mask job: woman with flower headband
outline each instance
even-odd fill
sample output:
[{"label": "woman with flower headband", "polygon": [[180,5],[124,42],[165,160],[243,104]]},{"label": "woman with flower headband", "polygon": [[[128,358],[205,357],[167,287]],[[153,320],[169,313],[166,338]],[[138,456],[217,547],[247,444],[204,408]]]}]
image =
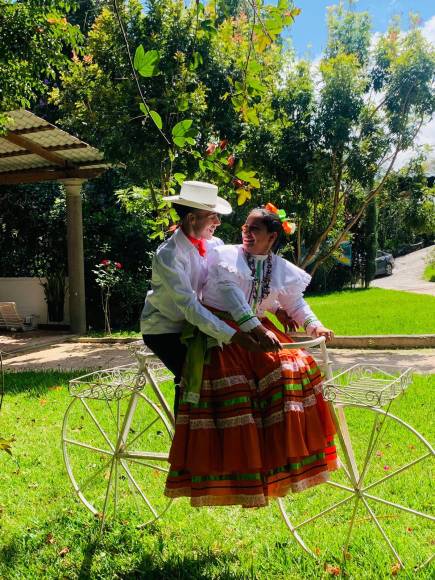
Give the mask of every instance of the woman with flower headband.
[{"label": "woman with flower headband", "polygon": [[[303,350],[283,350],[280,343],[292,341],[276,328],[265,315],[282,309],[312,336],[332,337],[332,331],[322,326],[303,298],[303,292],[310,281],[310,276],[302,270],[275,254],[283,234],[282,215],[271,203],[250,212],[242,229],[242,246],[221,246],[215,249],[203,295],[203,303],[214,313],[236,329],[255,335],[260,344],[273,342],[273,351],[251,353],[236,345],[212,346],[209,340],[207,356],[203,367],[186,363],[182,387],[183,396],[176,423],[176,430],[169,458],[171,465],[165,492],[168,497],[190,496],[192,506],[239,504],[246,507],[266,506],[270,497],[282,497],[290,491],[296,492],[327,481],[330,471],[337,468],[337,458],[333,442],[334,426],[321,392],[321,373],[313,358]],[[284,219],[286,232],[293,226]],[[199,357],[196,349],[196,364]]]}]

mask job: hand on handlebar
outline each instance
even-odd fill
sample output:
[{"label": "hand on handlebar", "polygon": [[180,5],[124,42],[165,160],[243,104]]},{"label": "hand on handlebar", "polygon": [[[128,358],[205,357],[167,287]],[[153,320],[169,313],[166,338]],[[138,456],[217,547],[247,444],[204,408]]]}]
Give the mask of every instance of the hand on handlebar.
[{"label": "hand on handlebar", "polygon": [[332,340],[334,336],[334,332],[331,330],[325,327],[321,326],[315,326],[310,332],[311,337],[313,338],[317,338],[321,336],[325,336],[326,342],[328,342]]}]

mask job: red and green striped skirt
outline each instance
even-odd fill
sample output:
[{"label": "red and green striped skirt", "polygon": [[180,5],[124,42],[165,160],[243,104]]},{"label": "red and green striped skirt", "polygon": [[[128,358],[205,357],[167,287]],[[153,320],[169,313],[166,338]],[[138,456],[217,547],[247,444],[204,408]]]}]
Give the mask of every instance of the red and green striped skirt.
[{"label": "red and green striped skirt", "polygon": [[[333,438],[335,430],[328,407],[322,396],[322,375],[313,357],[303,350],[287,350],[276,353],[250,353],[233,343],[212,349],[210,363],[204,366],[200,399],[198,403],[182,403],[178,411],[175,434],[169,457],[170,467],[165,493],[168,497],[190,497],[192,506],[238,505],[256,507],[267,505],[269,497],[282,497],[291,492],[298,492],[328,480],[330,471],[337,469],[337,458]],[[280,332],[268,321],[262,321],[284,342],[292,342],[287,336]]]}]

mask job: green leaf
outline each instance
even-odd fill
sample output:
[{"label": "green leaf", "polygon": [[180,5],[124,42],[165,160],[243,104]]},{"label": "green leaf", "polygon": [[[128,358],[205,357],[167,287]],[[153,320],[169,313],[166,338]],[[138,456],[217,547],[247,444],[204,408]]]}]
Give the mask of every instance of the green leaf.
[{"label": "green leaf", "polygon": [[179,147],[184,147],[185,143],[186,143],[186,139],[183,137],[173,137],[173,143]]},{"label": "green leaf", "polygon": [[189,105],[188,96],[185,94],[183,94],[179,96],[177,100],[177,107],[178,111],[182,112],[188,109]]},{"label": "green leaf", "polygon": [[174,138],[183,137],[184,137],[191,127],[193,122],[194,121],[190,119],[186,119],[179,122],[173,127],[172,131],[172,135]]},{"label": "green leaf", "polygon": [[244,181],[249,181],[250,178],[255,176],[256,172],[255,171],[241,170],[237,170],[235,174],[238,178]]},{"label": "green leaf", "polygon": [[144,45],[139,45],[136,50],[135,52],[134,59],[134,68],[138,71],[144,58],[145,52],[143,46]]},{"label": "green leaf", "polygon": [[248,65],[248,72],[252,74],[255,74],[261,71],[262,67],[261,64],[254,60],[251,60]]},{"label": "green leaf", "polygon": [[149,108],[148,108],[143,104],[145,103],[140,103],[139,107],[141,111],[142,112],[143,112],[145,116],[149,116],[148,115],[150,112]]},{"label": "green leaf", "polygon": [[146,77],[150,77],[155,76],[158,72],[158,65],[160,60],[160,56],[158,50],[150,50],[145,53],[141,44],[136,51],[134,59],[134,66],[141,76]]},{"label": "green leaf", "polygon": [[163,125],[161,117],[156,111],[150,110],[149,113],[155,124],[158,128],[159,129],[161,130]]},{"label": "green leaf", "polygon": [[259,121],[258,116],[256,110],[251,108],[252,109],[248,109],[247,114],[246,113],[248,121],[257,126],[259,125]]},{"label": "green leaf", "polygon": [[261,185],[259,180],[256,178],[255,177],[251,177],[248,181],[250,185],[254,188],[260,188]]},{"label": "green leaf", "polygon": [[181,185],[185,179],[186,177],[186,175],[182,173],[175,173],[173,176],[173,177],[177,183]]},{"label": "green leaf", "polygon": [[196,143],[195,139],[194,139],[191,137],[186,137],[186,142],[192,145],[195,145]]},{"label": "green leaf", "polygon": [[253,88],[254,89],[259,92],[265,92],[267,89],[267,87],[257,80],[251,77],[247,77],[246,81],[248,86]]}]

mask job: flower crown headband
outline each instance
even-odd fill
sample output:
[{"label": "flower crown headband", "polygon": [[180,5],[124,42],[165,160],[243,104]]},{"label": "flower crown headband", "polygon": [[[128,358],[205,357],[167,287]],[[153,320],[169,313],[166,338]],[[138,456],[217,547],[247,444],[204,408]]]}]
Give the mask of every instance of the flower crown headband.
[{"label": "flower crown headband", "polygon": [[266,210],[272,213],[277,214],[281,222],[282,227],[285,233],[285,234],[289,235],[293,234],[296,230],[296,225],[294,222],[290,222],[287,218],[285,210],[276,208],[273,204],[269,202],[264,206]]}]

